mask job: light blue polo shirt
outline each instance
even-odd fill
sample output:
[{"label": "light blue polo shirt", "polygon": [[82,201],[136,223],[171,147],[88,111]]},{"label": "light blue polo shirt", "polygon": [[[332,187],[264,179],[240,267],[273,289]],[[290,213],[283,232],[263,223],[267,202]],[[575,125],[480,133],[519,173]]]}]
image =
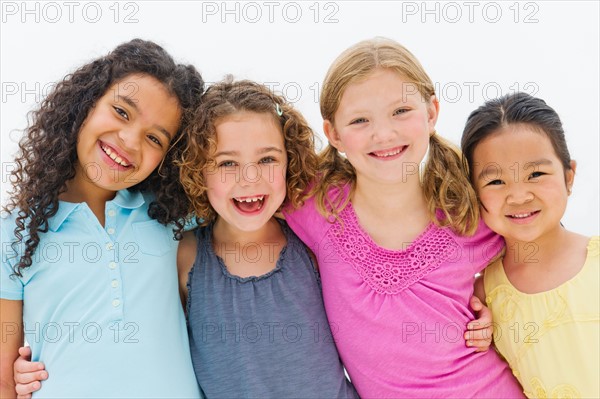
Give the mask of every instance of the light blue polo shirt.
[{"label": "light blue polo shirt", "polygon": [[41,234],[41,241],[34,255],[32,266],[24,271],[22,278],[10,277],[17,262],[10,244],[14,240],[15,212],[1,218],[2,246],[2,264],[0,272],[0,295],[2,299],[23,300],[25,334],[33,353],[32,359],[44,362],[50,378],[42,383],[42,388],[34,397],[55,398],[199,398],[200,394],[191,362],[185,320],[179,296],[176,262],[177,241],[173,240],[172,231],[147,215],[150,196],[123,190],[111,201],[106,203],[104,228],[86,204],[61,202],[57,214],[49,220],[49,231]]}]

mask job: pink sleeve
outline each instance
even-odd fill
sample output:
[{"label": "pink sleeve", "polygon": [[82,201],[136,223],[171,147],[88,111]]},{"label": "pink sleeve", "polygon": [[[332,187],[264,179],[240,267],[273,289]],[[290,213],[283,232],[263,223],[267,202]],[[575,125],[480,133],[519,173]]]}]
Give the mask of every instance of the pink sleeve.
[{"label": "pink sleeve", "polygon": [[479,273],[504,249],[504,239],[495,233],[480,219],[477,231],[473,236],[460,238],[463,242],[463,248],[468,249],[469,253],[469,260],[473,268],[473,273]]},{"label": "pink sleeve", "polygon": [[331,225],[317,210],[314,197],[310,197],[300,209],[285,208],[283,211],[287,223],[294,232],[313,252],[317,250],[318,243],[321,241],[327,230]]}]

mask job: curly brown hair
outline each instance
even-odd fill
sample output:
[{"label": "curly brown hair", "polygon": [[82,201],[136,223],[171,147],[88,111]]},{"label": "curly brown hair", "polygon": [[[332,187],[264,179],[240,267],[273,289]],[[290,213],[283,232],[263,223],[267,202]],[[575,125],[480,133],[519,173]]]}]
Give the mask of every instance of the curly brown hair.
[{"label": "curly brown hair", "polygon": [[217,216],[208,199],[205,172],[214,166],[213,154],[216,150],[217,139],[215,126],[219,119],[244,111],[271,114],[281,127],[288,159],[286,180],[287,190],[285,203],[295,208],[301,206],[306,198],[307,189],[314,177],[317,164],[314,133],[302,115],[296,110],[281,96],[275,94],[265,86],[248,80],[235,81],[229,76],[223,81],[215,84],[208,89],[204,95],[187,132],[188,136],[187,145],[182,157],[177,164],[180,168],[180,180],[190,200],[191,205],[190,212],[194,212],[200,225],[206,225],[215,220]]},{"label": "curly brown hair", "polygon": [[181,134],[187,123],[191,113],[197,106],[204,89],[204,81],[193,65],[176,64],[171,56],[161,47],[154,42],[135,39],[120,45],[108,54],[84,65],[64,78],[43,101],[38,109],[30,113],[30,122],[19,145],[20,150],[15,160],[16,168],[10,175],[13,186],[9,202],[3,209],[8,212],[17,211],[14,248],[22,243],[26,232],[25,248],[18,263],[14,267],[15,275],[22,276],[21,272],[32,264],[32,257],[40,241],[40,233],[48,232],[48,222],[58,211],[60,195],[67,190],[67,182],[75,177],[77,160],[76,146],[80,129],[89,112],[110,87],[132,74],[146,74],[161,82],[170,94],[177,98],[182,112],[182,121],[178,134],[161,165],[146,179],[128,190],[152,192],[156,197],[149,207],[148,215],[163,224],[175,223],[174,234],[176,239],[180,239],[184,219],[189,208],[187,198],[178,178],[180,173],[173,160],[179,157],[186,144],[186,136]]},{"label": "curly brown hair", "polygon": [[[333,122],[343,94],[349,85],[364,80],[379,67],[395,71],[415,84],[423,99],[429,100],[435,94],[434,85],[422,66],[413,54],[397,42],[384,38],[376,38],[357,43],[346,50],[333,62],[325,78],[320,98],[320,108],[323,119]],[[429,141],[430,149],[423,179],[423,188],[431,220],[438,225],[449,226],[460,234],[472,234],[477,229],[479,214],[476,196],[465,173],[465,167],[459,149],[436,134],[432,134]],[[356,179],[356,171],[349,161],[338,152],[330,143],[319,155],[319,183],[314,189],[316,203],[320,213],[330,220],[337,220],[339,214],[349,202],[349,196],[344,196],[342,188],[348,183],[354,191]],[[442,221],[436,215],[438,210],[442,211],[445,217]]]}]

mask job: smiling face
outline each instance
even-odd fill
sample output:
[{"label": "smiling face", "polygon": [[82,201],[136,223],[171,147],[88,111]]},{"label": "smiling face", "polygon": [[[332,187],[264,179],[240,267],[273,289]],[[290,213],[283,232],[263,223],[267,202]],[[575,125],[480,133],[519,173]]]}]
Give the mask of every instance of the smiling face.
[{"label": "smiling face", "polygon": [[394,70],[378,68],[365,79],[348,85],[342,96],[334,117],[334,122],[324,121],[324,131],[331,144],[345,155],[356,170],[357,178],[389,183],[404,182],[408,179],[418,179],[418,165],[423,160],[429,141],[429,136],[433,134],[438,112],[438,101],[434,98],[424,100],[414,83],[408,81]]},{"label": "smiling face", "polygon": [[154,78],[147,75],[130,75],[112,85],[97,102],[89,113],[80,130],[77,145],[78,166],[73,187],[81,191],[110,193],[135,185],[146,179],[159,164],[165,155],[180,125],[181,113],[177,99],[168,92],[164,85]]},{"label": "smiling face", "polygon": [[283,135],[273,116],[267,113],[239,112],[217,121],[215,125],[216,133],[216,148],[213,158],[216,165],[205,172],[208,200],[220,219],[225,222],[232,228],[245,232],[256,231],[267,223],[285,200],[286,194],[286,179],[287,157]]},{"label": "smiling face", "polygon": [[478,143],[473,152],[473,181],[481,203],[483,219],[492,230],[505,237],[508,241],[533,242],[560,229],[560,221],[565,211],[569,192],[573,183],[576,164],[572,161],[570,170],[565,171],[547,135],[526,124],[514,124],[500,129]]}]

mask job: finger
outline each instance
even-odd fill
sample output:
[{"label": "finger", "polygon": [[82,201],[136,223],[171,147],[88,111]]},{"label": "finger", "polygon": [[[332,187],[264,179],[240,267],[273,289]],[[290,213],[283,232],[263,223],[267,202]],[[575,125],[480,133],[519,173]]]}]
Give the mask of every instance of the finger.
[{"label": "finger", "polygon": [[472,330],[465,332],[464,337],[465,340],[480,340],[491,341],[493,336],[493,329],[491,328],[483,328],[485,329],[473,330]]},{"label": "finger", "polygon": [[31,348],[28,346],[24,347],[20,347],[18,351],[18,352],[20,356],[25,358],[28,360],[30,360],[32,352],[31,353]]},{"label": "finger", "polygon": [[483,339],[468,339],[466,340],[467,344],[467,346],[478,347],[486,345],[490,345],[492,341],[491,339],[481,338]]},{"label": "finger", "polygon": [[17,384],[28,384],[37,381],[42,381],[47,379],[48,375],[47,371],[43,370],[41,371],[25,373],[15,373],[14,379]]},{"label": "finger", "polygon": [[479,319],[473,320],[467,324],[467,330],[475,330],[487,328],[492,325],[492,316],[491,312],[488,307],[483,307],[478,313]]},{"label": "finger", "polygon": [[467,347],[482,349],[488,348],[491,344],[491,340],[485,340],[481,339],[483,340],[466,340],[465,342]]},{"label": "finger", "polygon": [[476,311],[481,310],[482,307],[483,309],[483,305],[478,297],[474,296],[472,296],[470,300],[470,305],[472,309]]},{"label": "finger", "polygon": [[31,362],[22,358],[18,358],[15,362],[13,367],[15,374],[24,373],[29,373],[44,370],[45,366],[43,362]]},{"label": "finger", "polygon": [[35,381],[28,384],[17,384],[15,388],[16,391],[18,395],[25,395],[22,397],[31,397],[30,393],[37,391],[41,388],[41,384],[39,381]]},{"label": "finger", "polygon": [[472,321],[467,324],[467,330],[470,331],[484,330],[488,329],[492,329],[492,320],[490,317],[489,319],[485,316],[478,319]]}]

